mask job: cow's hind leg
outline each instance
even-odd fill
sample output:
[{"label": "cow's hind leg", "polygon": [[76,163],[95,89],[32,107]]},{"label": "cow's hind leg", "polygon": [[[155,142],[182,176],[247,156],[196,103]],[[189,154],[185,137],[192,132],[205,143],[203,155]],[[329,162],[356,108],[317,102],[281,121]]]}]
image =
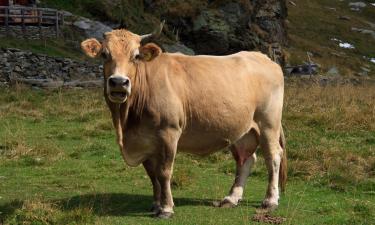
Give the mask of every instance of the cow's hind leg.
[{"label": "cow's hind leg", "polygon": [[218,204],[215,205],[226,208],[233,207],[237,206],[242,199],[243,193],[246,183],[248,177],[256,161],[256,154],[255,152],[258,145],[256,134],[254,130],[252,130],[240,140],[236,143],[230,147],[233,156],[236,162],[236,174],[235,179],[228,196],[227,196]]},{"label": "cow's hind leg", "polygon": [[281,127],[277,126],[278,127],[266,127],[261,130],[260,141],[261,148],[264,154],[266,166],[267,166],[269,177],[269,181],[267,190],[265,198],[262,204],[262,208],[267,211],[271,211],[277,208],[278,204],[279,196],[279,175],[280,165],[282,158],[283,150],[279,142],[280,131]]}]

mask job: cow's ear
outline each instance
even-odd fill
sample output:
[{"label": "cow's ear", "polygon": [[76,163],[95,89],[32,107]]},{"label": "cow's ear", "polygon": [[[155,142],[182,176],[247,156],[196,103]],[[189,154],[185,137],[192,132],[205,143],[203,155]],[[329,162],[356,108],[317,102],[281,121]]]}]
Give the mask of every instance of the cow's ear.
[{"label": "cow's ear", "polygon": [[94,38],[93,38],[85,40],[81,43],[81,47],[85,54],[90,57],[93,58],[94,58],[101,54],[102,50],[102,46],[100,42]]},{"label": "cow's ear", "polygon": [[161,48],[155,44],[153,43],[149,43],[140,47],[139,52],[139,56],[138,58],[145,61],[150,61],[159,56],[162,52]]}]

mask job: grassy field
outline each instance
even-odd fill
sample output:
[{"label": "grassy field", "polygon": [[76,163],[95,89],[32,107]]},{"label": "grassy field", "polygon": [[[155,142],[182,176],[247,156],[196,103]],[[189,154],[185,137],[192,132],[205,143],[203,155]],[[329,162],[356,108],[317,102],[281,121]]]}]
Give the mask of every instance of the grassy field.
[{"label": "grassy field", "polygon": [[[248,182],[243,202],[238,207],[231,209],[213,208],[212,202],[225,196],[233,181],[234,163],[230,154],[224,151],[205,158],[182,154],[177,157],[173,182],[173,192],[176,206],[174,218],[167,221],[151,218],[149,211],[152,199],[151,184],[142,167],[130,168],[125,165],[116,146],[109,113],[105,106],[101,90],[61,90],[53,91],[31,90],[21,86],[10,89],[0,90],[0,223],[11,224],[253,224],[252,218],[264,195],[266,186],[266,170],[261,156]],[[287,86],[285,103],[284,122],[287,137],[289,161],[289,181],[286,192],[282,196],[279,209],[272,215],[286,218],[285,224],[371,224],[375,218],[375,87],[357,86],[324,87],[302,85],[291,81]]]}]

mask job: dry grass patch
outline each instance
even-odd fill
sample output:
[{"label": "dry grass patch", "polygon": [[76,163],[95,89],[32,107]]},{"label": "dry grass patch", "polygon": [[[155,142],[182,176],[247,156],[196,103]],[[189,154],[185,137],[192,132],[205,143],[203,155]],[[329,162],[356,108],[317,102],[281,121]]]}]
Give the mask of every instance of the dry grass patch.
[{"label": "dry grass patch", "polygon": [[104,135],[105,134],[109,132],[107,131],[111,131],[114,129],[112,123],[112,122],[110,119],[110,115],[108,115],[108,116],[104,118],[102,116],[100,120],[96,120],[91,122],[84,126],[83,135],[91,137],[100,136]]},{"label": "dry grass patch", "polygon": [[17,161],[21,160],[24,164],[31,165],[40,165],[49,164],[62,159],[64,157],[64,153],[62,149],[61,149],[52,142],[41,142],[34,145],[28,144],[22,140],[18,141],[13,141],[5,142],[5,145],[1,147],[3,148],[1,156],[7,160],[13,161]]},{"label": "dry grass patch", "polygon": [[44,103],[45,110],[49,112],[52,116],[59,116],[64,115],[64,117],[71,121],[86,122],[90,120],[94,116],[100,115],[106,112],[105,104],[103,104],[104,101],[102,95],[100,95],[91,91],[85,91],[82,90],[78,91],[73,91],[69,92],[68,96],[60,90],[54,98],[48,98]]},{"label": "dry grass patch", "polygon": [[191,171],[193,170],[183,167],[176,167],[174,170],[174,171],[171,184],[173,188],[183,189],[189,186],[193,183],[195,179],[195,174]]},{"label": "dry grass patch", "polygon": [[69,211],[64,211],[57,203],[53,203],[48,201],[34,200],[27,200],[23,202],[21,207],[15,210],[11,217],[5,219],[5,224],[22,224],[26,225],[37,224],[43,225],[54,224],[94,224],[94,218],[92,208],[82,207],[76,208]]},{"label": "dry grass patch", "polygon": [[322,184],[327,185],[333,189],[346,190],[347,188],[351,188],[358,184],[364,184],[369,185],[366,189],[370,190],[375,187],[375,182],[371,183],[370,179],[374,179],[374,170],[375,156],[370,156],[366,158],[337,148],[326,149],[321,147],[316,147],[316,149],[311,149],[293,160],[289,161],[289,174],[293,177],[301,177],[307,180],[313,181],[317,181]]},{"label": "dry grass patch", "polygon": [[51,140],[43,140],[33,143],[31,143],[26,140],[27,135],[27,129],[20,124],[9,124],[5,126],[5,132],[3,136],[3,140],[0,141],[0,158],[10,161],[16,161],[20,160],[29,165],[41,165],[54,162],[63,158],[64,154],[64,150],[59,147]]},{"label": "dry grass patch", "polygon": [[364,85],[343,85],[322,87],[318,85],[311,84],[307,85],[297,82],[286,85],[285,99],[284,124],[287,129],[287,138],[289,142],[289,172],[292,177],[302,177],[338,190],[346,190],[361,185],[367,190],[375,189],[375,167],[374,140],[370,134],[375,132],[375,91],[374,86]]},{"label": "dry grass patch", "polygon": [[356,86],[350,85],[328,86],[324,87],[312,84],[308,85],[304,85],[300,83],[296,83],[287,85],[285,92],[285,102],[284,104],[286,117],[292,117],[299,118],[306,121],[316,121],[328,128],[336,130],[343,130],[364,129],[374,131],[375,129],[375,90],[374,86],[360,85]]}]

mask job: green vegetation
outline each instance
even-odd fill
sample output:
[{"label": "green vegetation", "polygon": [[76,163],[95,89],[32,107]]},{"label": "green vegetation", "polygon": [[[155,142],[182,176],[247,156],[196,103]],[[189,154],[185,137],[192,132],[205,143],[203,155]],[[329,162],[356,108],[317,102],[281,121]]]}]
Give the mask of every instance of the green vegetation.
[{"label": "green vegetation", "polygon": [[[289,14],[288,12],[288,30],[290,41],[287,51],[289,54],[289,63],[293,65],[302,63],[307,60],[306,51],[313,53],[312,60],[322,66],[323,72],[325,72],[331,68],[336,66],[342,75],[357,75],[362,71],[360,67],[366,67],[372,71],[368,75],[375,76],[375,64],[364,58],[375,58],[375,49],[370,46],[375,46],[375,40],[373,36],[356,32],[351,30],[353,27],[363,29],[374,30],[374,23],[375,7],[369,4],[371,1],[362,1],[368,3],[366,8],[359,12],[351,11],[348,5],[349,1],[315,0],[298,0],[295,7],[288,3]],[[335,38],[354,45],[356,49],[345,49],[338,46],[339,43],[330,39]]]},{"label": "green vegetation", "polygon": [[34,40],[25,40],[17,38],[8,37],[0,38],[0,48],[16,48],[41,54],[45,54],[50,56],[61,57],[65,57],[74,59],[79,60],[83,60],[84,56],[80,50],[80,48],[76,42],[69,41],[61,39],[56,39]]},{"label": "green vegetation", "polygon": [[[221,152],[205,158],[182,154],[177,156],[173,185],[176,215],[168,221],[151,218],[149,211],[152,200],[151,184],[142,167],[132,168],[126,166],[117,148],[108,110],[105,105],[101,90],[58,90],[54,91],[32,90],[19,86],[12,89],[0,89],[0,220],[7,224],[245,224],[254,223],[251,219],[264,196],[267,180],[265,167],[261,157],[248,182],[243,202],[238,207],[231,209],[213,208],[210,203],[225,196],[233,181],[234,163],[229,152]],[[286,224],[372,224],[375,219],[375,101],[374,86],[349,86],[331,87],[305,86],[298,83],[289,83],[286,90],[284,121],[289,159],[289,181],[286,192],[282,196],[279,209],[272,214],[286,218]]]},{"label": "green vegetation", "polygon": [[127,27],[131,30],[137,33],[142,33],[149,32],[153,30],[155,25],[160,23],[160,21],[157,17],[156,12],[148,13],[144,12],[144,8],[143,1],[119,0],[115,1],[107,0],[78,0],[80,1],[72,0],[61,1],[59,0],[43,0],[41,3],[42,6],[50,7],[68,11],[73,13],[76,15],[82,16],[98,20],[106,21],[110,21],[115,23],[119,23]]}]

